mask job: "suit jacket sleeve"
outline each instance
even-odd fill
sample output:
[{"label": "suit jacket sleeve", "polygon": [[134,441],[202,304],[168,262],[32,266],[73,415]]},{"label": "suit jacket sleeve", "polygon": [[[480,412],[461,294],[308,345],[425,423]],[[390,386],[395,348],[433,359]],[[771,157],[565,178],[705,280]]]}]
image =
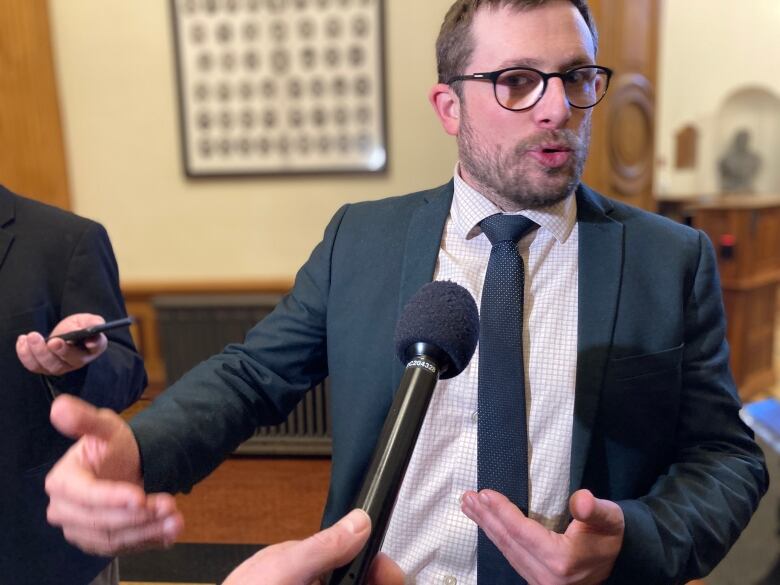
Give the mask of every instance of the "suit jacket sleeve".
[{"label": "suit jacket sleeve", "polygon": [[297,274],[292,292],[283,299],[273,312],[250,330],[244,342],[227,346],[223,352],[210,358],[194,368],[157,398],[152,406],[139,413],[130,423],[140,449],[146,491],[185,492],[220,464],[224,458],[260,426],[282,423],[305,393],[328,376],[326,335],[328,297],[330,286],[331,254],[340,223],[346,210],[344,206],[327,226],[323,240]]},{"label": "suit jacket sleeve", "polygon": [[[108,321],[126,316],[126,312],[119,285],[118,269],[108,235],[102,226],[90,221],[77,242],[69,259],[62,293],[60,319],[75,313],[87,312],[100,315]],[[121,411],[138,399],[146,384],[146,375],[141,357],[137,354],[128,329],[117,329],[106,333],[108,343],[107,350],[93,362],[80,369],[60,377],[50,377],[49,381],[56,391],[74,394],[96,406]]]},{"label": "suit jacket sleeve", "polygon": [[725,554],[748,522],[767,486],[768,479],[760,450],[752,439],[752,434],[737,416],[740,404],[728,366],[728,349],[725,337],[725,320],[714,253],[708,239],[700,233],[698,264],[686,304],[685,333],[682,376],[682,399],[676,441],[678,447],[673,461],[664,474],[660,476],[646,495],[637,499],[618,502],[625,514],[625,533],[623,546],[609,582],[638,584],[683,583],[709,573]]}]

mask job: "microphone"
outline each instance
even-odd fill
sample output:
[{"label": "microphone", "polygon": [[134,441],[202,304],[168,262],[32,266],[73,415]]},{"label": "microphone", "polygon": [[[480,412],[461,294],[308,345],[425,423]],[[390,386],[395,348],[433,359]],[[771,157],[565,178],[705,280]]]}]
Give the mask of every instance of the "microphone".
[{"label": "microphone", "polygon": [[479,338],[479,315],[475,301],[468,291],[458,284],[447,281],[434,281],[423,286],[409,300],[403,310],[396,327],[395,336],[396,353],[406,368],[383,427],[355,506],[367,512],[371,519],[372,529],[368,542],[352,562],[334,571],[327,583],[331,585],[362,585],[366,580],[371,563],[378,552],[384,538],[393,507],[437,381],[454,377],[463,371],[471,359]]}]

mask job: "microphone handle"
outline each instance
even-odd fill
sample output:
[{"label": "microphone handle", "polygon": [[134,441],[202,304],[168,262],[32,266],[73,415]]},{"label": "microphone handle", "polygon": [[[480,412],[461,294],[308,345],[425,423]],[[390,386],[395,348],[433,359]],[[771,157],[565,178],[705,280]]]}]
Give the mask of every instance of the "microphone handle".
[{"label": "microphone handle", "polygon": [[423,355],[418,355],[408,363],[383,427],[369,467],[354,507],[360,508],[367,512],[371,519],[372,528],[369,540],[357,556],[349,564],[334,571],[326,583],[330,585],[364,585],[371,563],[381,547],[391,513],[439,375],[439,368],[433,360]]}]

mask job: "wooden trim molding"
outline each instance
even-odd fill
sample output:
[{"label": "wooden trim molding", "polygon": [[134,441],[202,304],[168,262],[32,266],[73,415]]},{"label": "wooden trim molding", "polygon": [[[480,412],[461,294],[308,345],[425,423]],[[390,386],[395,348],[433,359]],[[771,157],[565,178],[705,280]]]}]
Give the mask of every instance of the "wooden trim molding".
[{"label": "wooden trim molding", "polygon": [[283,293],[289,291],[294,283],[292,278],[280,278],[278,279],[248,280],[196,281],[132,281],[122,283],[122,289],[126,300],[135,300],[146,299],[163,294],[174,294],[178,295],[195,294],[224,294]]}]

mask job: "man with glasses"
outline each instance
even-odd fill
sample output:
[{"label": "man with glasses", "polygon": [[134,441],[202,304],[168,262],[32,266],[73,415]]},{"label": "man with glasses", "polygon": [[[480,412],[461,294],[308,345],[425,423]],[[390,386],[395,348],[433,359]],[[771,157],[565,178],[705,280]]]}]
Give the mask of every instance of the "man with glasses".
[{"label": "man with glasses", "polygon": [[[83,440],[49,477],[50,517],[77,543],[106,554],[127,546],[171,543],[182,524],[168,493],[185,490],[208,473],[258,425],[280,423],[305,390],[329,375],[334,434],[332,478],[324,523],[330,525],[351,508],[403,367],[393,361],[392,336],[399,308],[425,281],[454,280],[469,290],[480,304],[480,346],[467,370],[437,387],[394,509],[382,549],[416,583],[500,585],[506,583],[678,583],[707,574],[733,543],[766,489],[766,472],[759,449],[738,416],[739,402],[729,371],[724,318],[712,248],[702,233],[605,198],[580,183],[589,144],[592,108],[605,97],[612,72],[596,62],[597,35],[587,5],[583,0],[457,0],[446,15],[437,44],[439,80],[429,97],[445,131],[458,139],[459,160],[451,183],[404,197],[346,206],[335,215],[322,241],[298,275],[293,292],[238,345],[197,367],[129,424],[62,401],[54,406],[52,418],[65,432],[109,445],[113,456],[87,473],[78,456],[87,446]],[[103,466],[120,462],[122,485],[97,480]]]}]

